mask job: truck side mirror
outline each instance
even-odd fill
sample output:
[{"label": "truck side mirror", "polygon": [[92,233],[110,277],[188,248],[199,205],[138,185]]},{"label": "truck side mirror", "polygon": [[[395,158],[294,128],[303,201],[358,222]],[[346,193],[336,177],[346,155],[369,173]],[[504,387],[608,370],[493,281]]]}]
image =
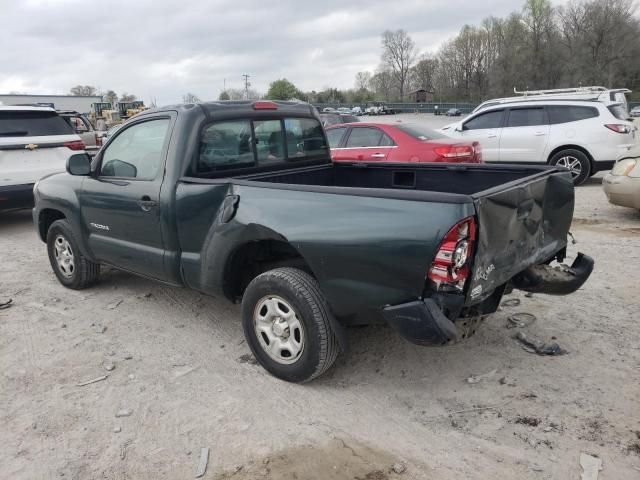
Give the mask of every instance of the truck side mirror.
[{"label": "truck side mirror", "polygon": [[460,124],[456,126],[454,130],[457,132],[462,132],[464,130],[464,126],[461,124]]},{"label": "truck side mirror", "polygon": [[76,154],[69,157],[66,164],[66,170],[69,174],[79,176],[85,176],[90,174],[91,168],[91,160],[88,154],[84,153]]}]

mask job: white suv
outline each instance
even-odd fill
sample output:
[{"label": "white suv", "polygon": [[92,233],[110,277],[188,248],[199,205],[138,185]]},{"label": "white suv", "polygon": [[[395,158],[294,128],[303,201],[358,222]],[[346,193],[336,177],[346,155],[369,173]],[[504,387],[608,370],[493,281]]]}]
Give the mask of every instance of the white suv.
[{"label": "white suv", "polygon": [[567,167],[572,173],[575,184],[580,184],[598,171],[610,169],[618,158],[635,144],[635,127],[627,118],[626,109],[620,104],[607,105],[598,101],[576,100],[527,100],[519,102],[512,102],[485,108],[456,123],[444,127],[441,131],[451,137],[480,142],[484,162],[527,163],[545,163]]},{"label": "white suv", "polygon": [[74,133],[70,125],[52,109],[44,107],[0,106],[0,210],[29,207],[33,204],[33,184],[44,176],[65,170],[67,160],[72,154],[84,152],[85,146],[78,135]]}]

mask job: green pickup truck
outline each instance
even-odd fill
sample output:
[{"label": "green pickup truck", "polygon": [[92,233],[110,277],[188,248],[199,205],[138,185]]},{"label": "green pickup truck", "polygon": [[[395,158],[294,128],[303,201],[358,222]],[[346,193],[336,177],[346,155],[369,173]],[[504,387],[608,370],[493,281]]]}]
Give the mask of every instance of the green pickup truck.
[{"label": "green pickup truck", "polygon": [[593,260],[579,253],[571,267],[563,264],[575,198],[570,173],[558,167],[494,165],[384,163],[368,164],[332,163],[325,135],[316,110],[307,103],[232,101],[171,106],[147,111],[133,117],[110,138],[93,160],[82,154],[69,157],[67,172],[46,177],[35,184],[33,218],[41,239],[46,242],[52,268],[62,285],[78,290],[97,282],[101,263],[175,286],[182,286],[242,303],[242,322],[247,341],[258,362],[274,376],[292,382],[306,382],[324,373],[347,346],[345,326],[386,322],[408,340],[423,345],[444,345],[470,336],[485,316],[496,310],[505,291],[515,288],[539,293],[568,294],[578,289],[592,273]]}]

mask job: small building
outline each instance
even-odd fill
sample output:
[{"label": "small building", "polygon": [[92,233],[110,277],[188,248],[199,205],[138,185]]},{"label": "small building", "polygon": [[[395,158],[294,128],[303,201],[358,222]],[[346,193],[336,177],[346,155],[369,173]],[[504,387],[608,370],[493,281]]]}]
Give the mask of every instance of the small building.
[{"label": "small building", "polygon": [[430,92],[425,89],[418,89],[407,94],[413,102],[418,103],[425,103],[432,102],[434,97],[432,92]]},{"label": "small building", "polygon": [[91,104],[102,102],[102,96],[94,96],[51,95],[12,94],[0,94],[0,104],[7,105],[35,105],[50,106],[57,110],[72,110],[84,114],[91,112]]}]

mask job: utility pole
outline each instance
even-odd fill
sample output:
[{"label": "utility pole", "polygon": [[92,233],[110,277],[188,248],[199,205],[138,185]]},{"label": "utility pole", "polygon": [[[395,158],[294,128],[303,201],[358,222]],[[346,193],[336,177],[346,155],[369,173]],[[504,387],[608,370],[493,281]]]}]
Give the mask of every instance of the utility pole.
[{"label": "utility pole", "polygon": [[246,74],[241,75],[244,77],[245,85],[245,99],[249,100],[249,86],[251,85],[249,81],[248,80],[250,77],[250,75]]}]

